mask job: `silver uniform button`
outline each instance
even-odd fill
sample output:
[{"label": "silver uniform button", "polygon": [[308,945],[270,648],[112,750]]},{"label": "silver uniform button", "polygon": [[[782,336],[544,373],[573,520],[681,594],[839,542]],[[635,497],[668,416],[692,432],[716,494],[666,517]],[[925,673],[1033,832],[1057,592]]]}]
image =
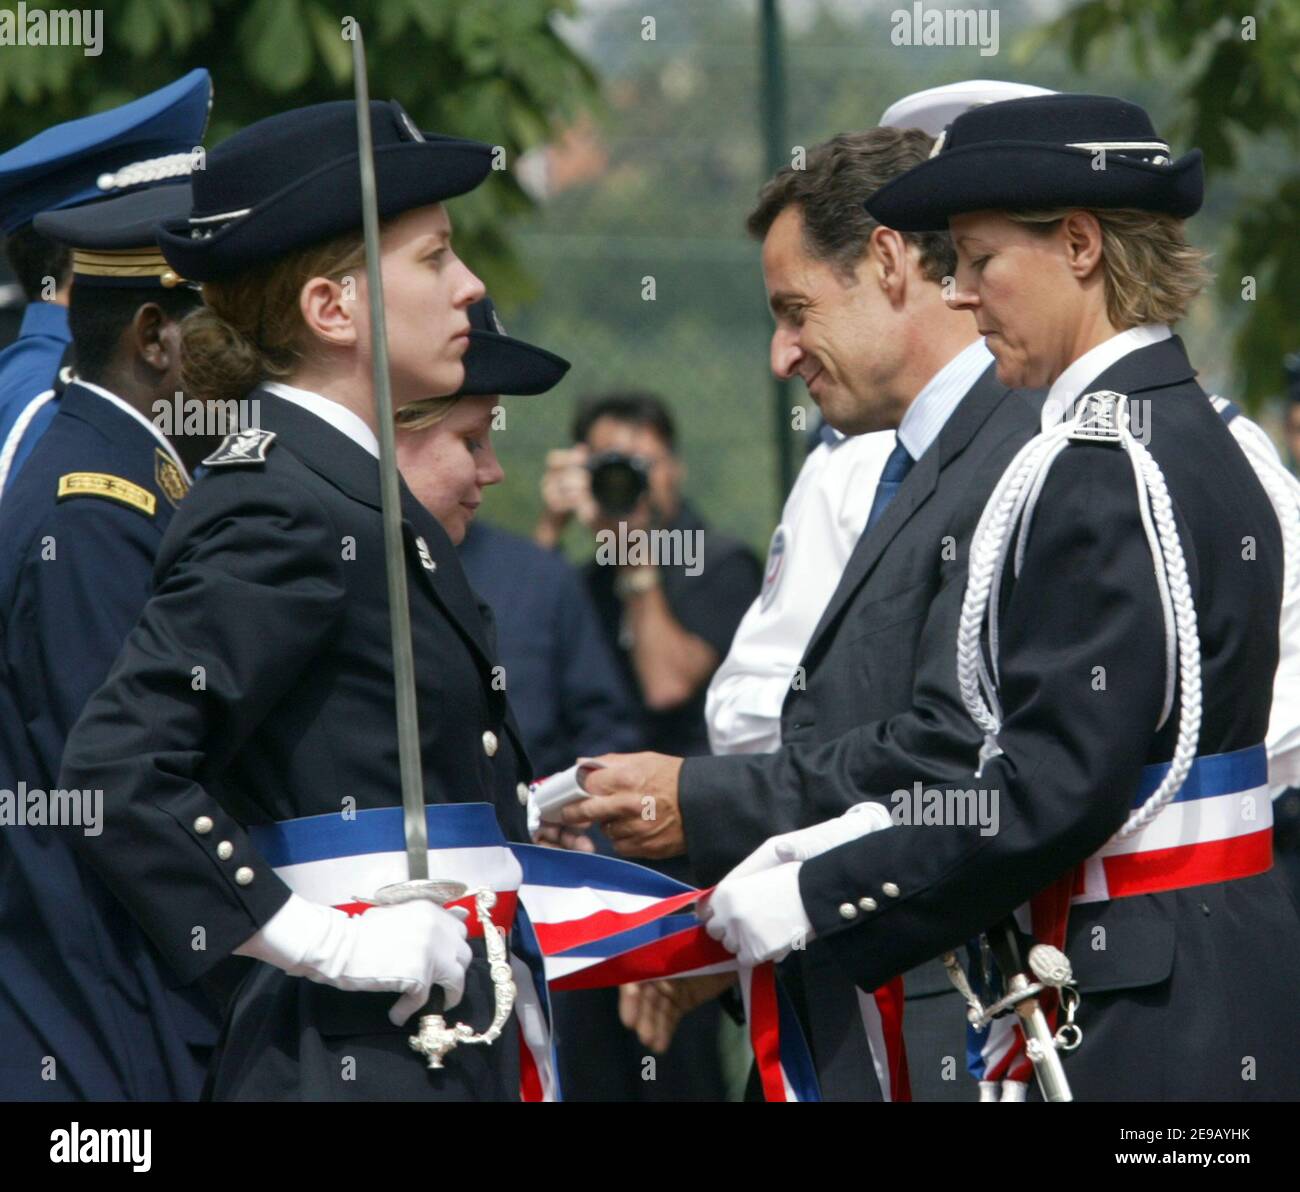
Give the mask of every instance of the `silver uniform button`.
[{"label": "silver uniform button", "polygon": [[233,844],[229,841],[221,841],[218,845],[216,851],[218,857],[222,860],[229,860],[233,854]]},{"label": "silver uniform button", "polygon": [[882,884],[882,892],[888,897],[894,898],[899,896],[900,890],[898,886],[892,882],[886,882]]},{"label": "silver uniform button", "polygon": [[494,757],[498,749],[498,738],[491,730],[483,732],[482,741],[485,754],[489,757]]},{"label": "silver uniform button", "polygon": [[864,911],[868,912],[873,911],[877,908],[877,904],[875,900],[869,897],[863,897],[859,899],[858,906]]},{"label": "silver uniform button", "polygon": [[193,824],[194,831],[198,834],[206,834],[211,832],[214,826],[213,820],[207,816],[201,816],[196,818]]},{"label": "silver uniform button", "polygon": [[857,909],[851,902],[846,902],[840,905],[839,910],[840,915],[847,920],[854,919],[858,913]]},{"label": "silver uniform button", "polygon": [[252,869],[247,867],[242,867],[235,871],[234,879],[238,885],[245,886],[251,884],[254,879],[254,873]]},{"label": "silver uniform button", "polygon": [[529,791],[529,786],[525,783],[521,782],[517,784],[516,791],[518,800],[521,805],[526,805],[528,801]]}]

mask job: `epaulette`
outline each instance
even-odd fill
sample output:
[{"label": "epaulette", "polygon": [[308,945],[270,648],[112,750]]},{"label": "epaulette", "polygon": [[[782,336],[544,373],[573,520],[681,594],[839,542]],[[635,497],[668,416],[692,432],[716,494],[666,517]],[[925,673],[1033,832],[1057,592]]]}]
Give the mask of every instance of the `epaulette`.
[{"label": "epaulette", "polygon": [[156,514],[157,498],[154,494],[141,486],[118,476],[96,472],[73,472],[62,475],[58,480],[57,497],[59,501],[76,497],[96,497],[118,502],[136,510],[151,518]]},{"label": "epaulette", "polygon": [[216,450],[202,461],[202,465],[210,467],[249,465],[260,465],[265,462],[268,450],[276,436],[275,432],[254,428],[229,433]]},{"label": "epaulette", "polygon": [[1121,432],[1128,426],[1127,396],[1113,391],[1103,390],[1086,394],[1079,399],[1073,423],[1068,433],[1068,439],[1072,442],[1088,442],[1113,445],[1120,445],[1122,441]]}]

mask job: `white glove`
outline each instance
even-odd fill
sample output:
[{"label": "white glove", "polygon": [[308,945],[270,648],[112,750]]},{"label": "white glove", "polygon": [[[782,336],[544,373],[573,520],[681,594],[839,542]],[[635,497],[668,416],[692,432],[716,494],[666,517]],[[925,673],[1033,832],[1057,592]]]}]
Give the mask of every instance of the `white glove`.
[{"label": "white glove", "polygon": [[864,801],[853,806],[840,816],[802,829],[771,837],[728,873],[724,881],[760,872],[791,861],[806,861],[843,844],[875,831],[893,825],[889,813],[882,804]]},{"label": "white glove", "polygon": [[796,946],[801,948],[816,934],[804,908],[799,889],[799,873],[803,862],[794,861],[746,876],[725,878],[707,898],[698,913],[708,933],[735,954],[743,967],[753,967],[768,960],[782,960]]},{"label": "white glove", "polygon": [[434,985],[444,989],[444,1009],[451,1010],[463,997],[466,970],[472,957],[464,921],[469,912],[463,908],[446,909],[428,900],[372,908],[355,917],[291,894],[288,901],[262,929],[234,951],[274,965],[289,974],[350,991],[391,991],[403,994],[389,1011],[390,1020],[399,1027],[426,1002]]}]

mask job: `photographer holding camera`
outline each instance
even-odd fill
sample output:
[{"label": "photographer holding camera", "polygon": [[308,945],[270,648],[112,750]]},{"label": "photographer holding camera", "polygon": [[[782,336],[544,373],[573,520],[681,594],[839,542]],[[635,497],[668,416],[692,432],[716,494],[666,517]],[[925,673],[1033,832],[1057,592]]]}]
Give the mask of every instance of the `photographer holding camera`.
[{"label": "photographer holding camera", "polygon": [[[602,395],[581,403],[575,416],[572,448],[550,451],[541,488],[544,507],[533,537],[551,550],[574,519],[596,537],[595,559],[582,572],[603,631],[637,700],[642,748],[683,756],[709,753],[704,707],[709,681],[729,649],[734,632],[760,588],[761,566],[747,545],[709,529],[680,496],[685,467],[676,454],[676,429],[664,403],[652,395],[637,392]],[[686,999],[681,983],[652,982],[615,990],[570,991],[555,998],[556,1030],[568,1046],[561,1053],[561,1080],[568,1100],[716,1102],[726,1095],[720,1052],[719,1002]],[[684,860],[652,865],[689,881]],[[655,1079],[645,1079],[645,1048],[657,1053]],[[607,853],[610,844],[593,831],[596,846]]]},{"label": "photographer holding camera", "polygon": [[761,566],[745,544],[709,529],[680,494],[686,468],[676,453],[676,431],[665,403],[651,394],[635,392],[604,395],[586,400],[579,407],[573,428],[574,448],[549,452],[542,487],[544,507],[534,535],[540,545],[553,549],[574,517],[597,537],[597,555],[584,573],[604,630],[639,698],[645,727],[644,748],[686,757],[710,752],[703,710],[708,682],[726,654],[735,631],[760,586]]}]

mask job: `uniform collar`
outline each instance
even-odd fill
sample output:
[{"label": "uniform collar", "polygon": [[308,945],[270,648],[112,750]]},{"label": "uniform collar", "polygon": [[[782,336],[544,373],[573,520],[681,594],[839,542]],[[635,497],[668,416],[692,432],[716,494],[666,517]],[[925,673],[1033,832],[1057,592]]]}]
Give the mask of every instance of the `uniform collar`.
[{"label": "uniform collar", "polygon": [[938,436],[955,408],[994,361],[982,339],[978,339],[949,360],[927,383],[908,407],[898,428],[897,438],[914,461],[919,460]]},{"label": "uniform collar", "polygon": [[263,382],[262,388],[316,415],[344,434],[375,458],[379,459],[379,445],[376,435],[360,416],[338,402],[317,393],[275,381]]},{"label": "uniform collar", "polygon": [[1109,338],[1082,355],[1070,365],[1052,385],[1042,408],[1041,427],[1044,432],[1057,425],[1072,410],[1077,399],[1104,373],[1120,360],[1134,352],[1169,339],[1172,335],[1171,328],[1162,324],[1148,324],[1129,329]]},{"label": "uniform collar", "polygon": [[19,336],[47,336],[68,344],[71,340],[67,307],[58,304],[41,301],[32,301],[26,306],[20,328]]},{"label": "uniform collar", "polygon": [[65,393],[64,401],[70,396],[74,388],[82,390],[107,402],[146,429],[171,461],[176,465],[187,485],[192,484],[192,477],[170,441],[158,428],[136,409],[115,394],[96,384],[77,378]]}]

